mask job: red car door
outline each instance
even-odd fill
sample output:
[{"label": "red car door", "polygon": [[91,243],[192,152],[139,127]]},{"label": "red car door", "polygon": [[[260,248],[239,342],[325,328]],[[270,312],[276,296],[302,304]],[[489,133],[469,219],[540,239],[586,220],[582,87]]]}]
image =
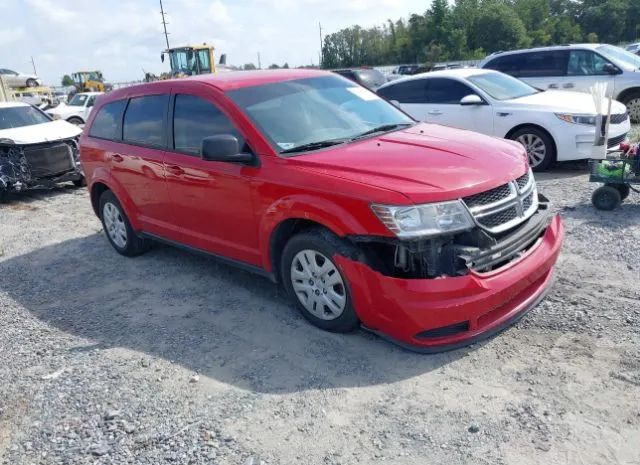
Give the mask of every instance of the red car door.
[{"label": "red car door", "polygon": [[166,146],[167,113],[170,96],[165,94],[136,96],[130,99],[126,108],[123,119],[122,144],[117,144],[108,156],[113,176],[124,188],[136,207],[138,218],[144,231],[164,235],[170,230],[171,217],[169,206],[169,198],[165,182],[164,169],[164,161]]},{"label": "red car door", "polygon": [[257,266],[261,265],[258,243],[257,229],[251,196],[251,183],[259,171],[258,167],[232,163],[203,160],[200,156],[200,147],[203,138],[219,134],[234,134],[239,140],[242,148],[245,144],[245,139],[229,118],[213,100],[212,96],[207,96],[197,89],[184,87],[185,92],[175,92],[172,100],[170,146],[164,161],[168,190],[173,209],[174,221],[181,237],[181,242],[193,247]]}]

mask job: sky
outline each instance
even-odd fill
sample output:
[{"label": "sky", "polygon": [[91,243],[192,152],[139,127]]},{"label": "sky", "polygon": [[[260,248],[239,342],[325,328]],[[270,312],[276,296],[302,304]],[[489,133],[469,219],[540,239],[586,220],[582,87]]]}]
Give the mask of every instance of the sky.
[{"label": "sky", "polygon": [[[49,85],[59,85],[63,75],[79,70],[100,69],[108,82],[123,82],[142,79],[145,71],[158,74],[168,70],[168,64],[160,62],[160,52],[166,47],[162,30],[159,0],[102,0],[94,1],[72,0],[0,0],[2,24],[0,31],[0,67],[28,73],[34,72],[30,59],[33,55],[38,75]],[[371,26],[416,13],[424,13],[431,0],[162,0],[168,23],[170,46],[205,42],[215,44],[217,56],[226,52],[228,64],[241,65],[251,62],[257,65],[259,52],[263,68],[273,63],[294,66],[318,63],[320,45],[318,22],[322,24],[324,35],[351,25]]]}]

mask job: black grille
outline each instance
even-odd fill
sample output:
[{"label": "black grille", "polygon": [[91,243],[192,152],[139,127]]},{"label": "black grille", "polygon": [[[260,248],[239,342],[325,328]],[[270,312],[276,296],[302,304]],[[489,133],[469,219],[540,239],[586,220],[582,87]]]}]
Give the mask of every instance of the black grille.
[{"label": "black grille", "polygon": [[626,133],[619,136],[612,138],[608,139],[608,148],[612,148],[618,145],[623,142],[626,139],[627,135]]},{"label": "black grille", "polygon": [[477,194],[466,197],[463,199],[466,204],[470,208],[491,204],[499,201],[509,197],[511,192],[508,184],[505,184],[496,188]]},{"label": "black grille", "polygon": [[24,150],[24,154],[29,166],[31,172],[33,176],[40,177],[54,176],[74,169],[71,157],[71,150],[69,145],[65,143],[57,143],[54,145],[42,145],[26,147]]},{"label": "black grille", "polygon": [[486,227],[491,228],[497,227],[517,218],[518,216],[517,210],[515,206],[511,207],[493,214],[488,215],[477,219],[479,223]]},{"label": "black grille", "polygon": [[622,114],[617,114],[611,115],[611,120],[610,124],[620,124],[624,122],[628,119],[628,113],[624,113]]},{"label": "black grille", "polygon": [[528,172],[526,174],[516,179],[516,181],[520,190],[521,190],[528,184],[530,176]]},{"label": "black grille", "polygon": [[531,206],[533,201],[533,197],[534,193],[532,192],[523,199],[523,211],[526,212]]}]

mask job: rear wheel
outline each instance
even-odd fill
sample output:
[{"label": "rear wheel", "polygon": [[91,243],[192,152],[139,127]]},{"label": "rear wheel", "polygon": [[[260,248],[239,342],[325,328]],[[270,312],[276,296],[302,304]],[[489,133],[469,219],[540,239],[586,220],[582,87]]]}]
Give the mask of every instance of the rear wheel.
[{"label": "rear wheel", "polygon": [[121,254],[127,256],[135,256],[143,253],[148,250],[150,244],[148,240],[138,237],[133,230],[127,217],[119,201],[111,191],[105,191],[100,197],[100,218],[109,241],[116,251]]},{"label": "rear wheel", "polygon": [[281,272],[285,289],[305,318],[314,325],[325,330],[335,332],[350,332],[359,326],[359,320],[352,305],[347,281],[334,261],[334,257],[348,252],[352,247],[328,231],[321,229],[313,229],[301,233],[290,239],[283,251],[281,263]]},{"label": "rear wheel", "polygon": [[26,85],[28,87],[37,87],[37,81],[34,79],[30,79],[32,78],[28,79],[27,78]]},{"label": "rear wheel", "polygon": [[621,204],[622,200],[619,190],[610,185],[606,185],[600,187],[593,192],[592,199],[592,203],[597,209],[605,211],[610,211],[615,209]]},{"label": "rear wheel", "polygon": [[532,126],[528,126],[520,129],[511,134],[509,138],[519,142],[525,147],[531,168],[535,171],[543,171],[548,169],[556,159],[556,150],[555,145],[550,135],[544,131]]}]

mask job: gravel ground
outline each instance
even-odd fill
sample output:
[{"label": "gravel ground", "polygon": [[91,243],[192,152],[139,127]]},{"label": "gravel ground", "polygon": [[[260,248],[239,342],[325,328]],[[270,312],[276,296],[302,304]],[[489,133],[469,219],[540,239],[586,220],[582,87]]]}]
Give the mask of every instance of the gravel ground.
[{"label": "gravel ground", "polygon": [[293,464],[576,464],[640,464],[640,246],[640,195],[634,194],[617,212],[597,213],[589,203],[594,186],[587,183],[584,164],[570,164],[538,177],[540,188],[563,216],[568,235],[558,266],[558,281],[547,299],[516,326],[485,343],[441,355],[414,355],[362,331],[347,335],[327,334],[308,325],[274,285],[259,277],[162,245],[135,259],[122,258],[110,248],[89,205],[86,190],[66,187],[16,196],[0,210],[0,463],[8,465],[55,464]]}]

